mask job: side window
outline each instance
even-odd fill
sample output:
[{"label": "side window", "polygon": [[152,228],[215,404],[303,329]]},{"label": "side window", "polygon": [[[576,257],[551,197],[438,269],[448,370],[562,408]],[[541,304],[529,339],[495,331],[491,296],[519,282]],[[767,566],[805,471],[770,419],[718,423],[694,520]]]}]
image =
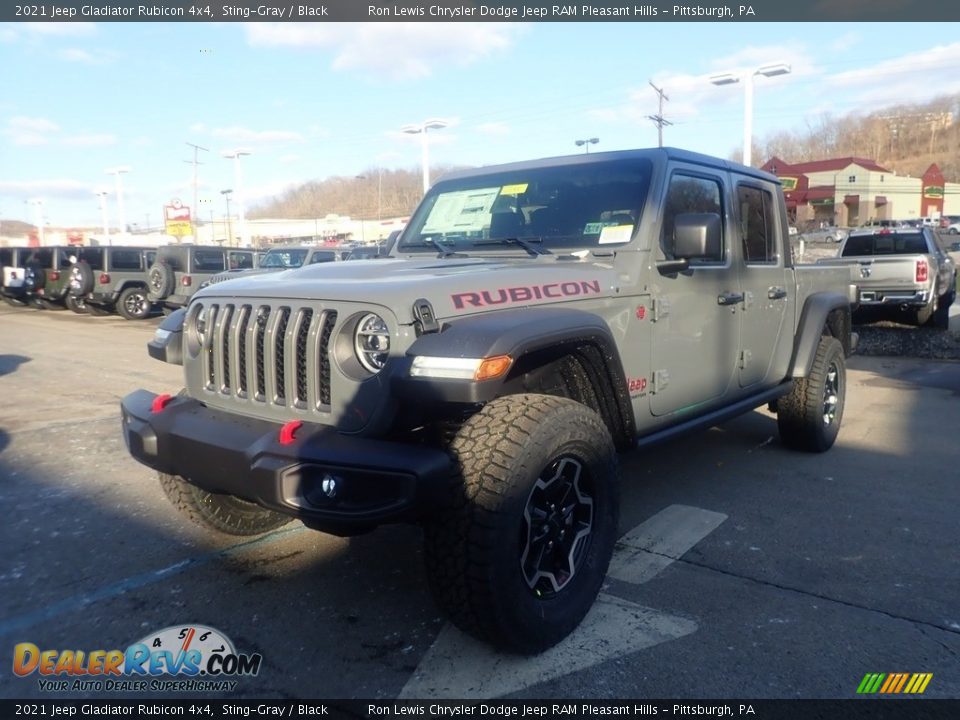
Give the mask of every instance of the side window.
[{"label": "side window", "polygon": [[142,269],[141,262],[141,251],[137,250],[114,250],[110,256],[111,269],[118,271],[136,271]]},{"label": "side window", "polygon": [[224,261],[224,252],[217,250],[207,250],[195,249],[193,257],[193,272],[219,272],[225,270]]},{"label": "side window", "polygon": [[40,248],[36,253],[34,259],[39,265],[41,267],[45,269],[51,269],[53,266],[53,249],[49,248]]},{"label": "side window", "polygon": [[669,257],[667,250],[671,245],[675,226],[675,220],[678,215],[692,213],[716,213],[721,219],[721,241],[718,254],[711,257],[691,261],[691,265],[705,265],[722,264],[726,255],[726,242],[724,234],[723,211],[721,197],[721,186],[717,180],[680,174],[672,175],[664,207],[663,226],[660,244],[665,253]]},{"label": "side window", "polygon": [[92,270],[98,271],[103,270],[102,262],[103,250],[98,247],[84,247],[79,250],[78,257],[78,261],[83,261],[87,263]]},{"label": "side window", "polygon": [[13,250],[8,248],[0,248],[0,265],[8,266],[13,264]]},{"label": "side window", "polygon": [[156,250],[149,250],[144,253],[146,267],[152,266],[156,260],[157,254]]},{"label": "side window", "polygon": [[233,251],[228,253],[229,265],[229,269],[249,269],[253,268],[253,254]]},{"label": "side window", "polygon": [[752,186],[740,185],[737,192],[740,234],[745,261],[750,264],[769,264],[777,262],[777,253],[773,197],[771,193]]}]

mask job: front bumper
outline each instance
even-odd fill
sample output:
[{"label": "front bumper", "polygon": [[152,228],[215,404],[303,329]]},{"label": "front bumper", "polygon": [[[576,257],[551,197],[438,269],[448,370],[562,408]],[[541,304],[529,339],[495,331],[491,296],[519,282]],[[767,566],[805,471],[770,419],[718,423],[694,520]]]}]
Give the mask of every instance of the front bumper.
[{"label": "front bumper", "polygon": [[[210,409],[192,398],[176,397],[157,413],[152,410],[155,394],[139,389],[122,399],[122,425],[126,446],[136,460],[160,472],[177,475],[210,492],[230,494],[302,520],[308,526],[337,535],[353,535],[385,523],[414,522],[430,513],[444,485],[450,480],[452,465],[446,453],[436,448],[342,435],[332,428],[304,423],[290,444],[280,444],[280,424]],[[324,477],[338,479],[336,494],[330,498],[321,490]]]}]

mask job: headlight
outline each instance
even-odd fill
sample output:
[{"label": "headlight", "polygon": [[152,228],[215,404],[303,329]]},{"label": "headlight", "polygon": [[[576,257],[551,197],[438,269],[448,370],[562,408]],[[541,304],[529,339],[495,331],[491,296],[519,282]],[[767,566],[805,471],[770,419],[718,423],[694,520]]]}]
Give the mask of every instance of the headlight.
[{"label": "headlight", "polygon": [[354,348],[356,356],[363,367],[372,373],[377,373],[384,367],[387,361],[390,347],[389,329],[383,319],[377,315],[371,313],[362,317],[358,323],[355,331]]},{"label": "headlight", "polygon": [[202,305],[196,316],[195,323],[195,330],[199,344],[204,347],[205,341],[207,329],[207,323],[209,312],[209,308]]}]

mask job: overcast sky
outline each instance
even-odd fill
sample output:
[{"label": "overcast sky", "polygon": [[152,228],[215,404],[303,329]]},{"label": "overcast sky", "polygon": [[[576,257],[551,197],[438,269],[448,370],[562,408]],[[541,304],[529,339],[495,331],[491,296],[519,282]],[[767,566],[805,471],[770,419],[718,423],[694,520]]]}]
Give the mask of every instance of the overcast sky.
[{"label": "overcast sky", "polygon": [[365,24],[144,23],[0,24],[0,218],[36,220],[26,200],[42,198],[44,219],[52,225],[99,223],[97,189],[115,189],[107,167],[129,166],[123,178],[127,222],[158,224],[163,205],[175,196],[192,204],[191,142],[209,148],[199,169],[202,218],[223,214],[221,190],[234,187],[233,165],[221,152],[239,147],[253,152],[241,160],[245,192],[252,201],[309,179],[355,175],[370,167],[420,167],[419,138],[398,132],[401,125],[445,117],[452,126],[430,133],[431,160],[437,164],[478,165],[573,153],[575,139],[597,137],[596,151],[656,146],[656,127],[645,117],[656,112],[656,95],[647,82],[663,87],[669,98],[663,114],[675,124],[665,129],[665,144],[726,157],[740,146],[743,116],[743,85],[716,87],[707,78],[721,72],[750,72],[767,63],[789,63],[791,75],[755,79],[754,130],[758,140],[783,129],[801,129],[825,113],[838,115],[960,92],[960,47],[953,24],[706,23],[633,23],[451,24],[387,23]]}]

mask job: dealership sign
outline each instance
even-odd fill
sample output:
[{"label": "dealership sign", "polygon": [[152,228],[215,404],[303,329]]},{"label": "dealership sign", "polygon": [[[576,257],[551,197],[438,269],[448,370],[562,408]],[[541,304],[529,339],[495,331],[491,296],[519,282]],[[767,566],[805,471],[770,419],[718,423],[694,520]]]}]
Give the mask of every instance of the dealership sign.
[{"label": "dealership sign", "polygon": [[191,220],[190,208],[181,204],[179,199],[173,198],[169,204],[164,206],[164,212],[165,230],[166,234],[176,237],[181,237],[193,234],[193,230]]}]

